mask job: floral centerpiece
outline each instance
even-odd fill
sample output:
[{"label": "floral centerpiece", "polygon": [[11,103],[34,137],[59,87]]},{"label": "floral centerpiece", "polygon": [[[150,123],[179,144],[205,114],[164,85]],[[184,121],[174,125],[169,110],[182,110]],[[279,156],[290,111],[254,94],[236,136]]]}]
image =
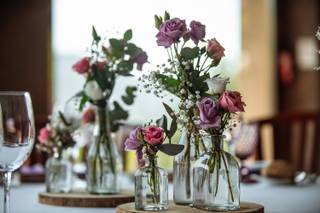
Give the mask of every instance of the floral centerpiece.
[{"label": "floral centerpiece", "polygon": [[149,75],[144,75],[141,81],[144,82],[146,88],[151,91],[159,97],[163,96],[162,93],[168,93],[172,94],[179,99],[178,111],[173,110],[168,104],[163,103],[166,110],[172,119],[172,123],[179,124],[183,127],[183,132],[180,142],[185,145],[185,149],[180,155],[176,156],[174,163],[174,202],[180,204],[190,204],[192,201],[192,165],[194,162],[206,148],[200,135],[200,126],[196,125],[195,120],[198,114],[197,103],[204,97],[211,93],[222,92],[229,80],[222,78],[217,74],[212,73],[213,68],[219,65],[220,61],[224,56],[224,49],[219,42],[215,38],[209,39],[205,39],[206,33],[206,26],[200,22],[195,20],[191,21],[188,28],[185,20],[178,18],[171,18],[167,11],[163,17],[155,15],[155,25],[158,31],[156,37],[158,46],[164,47],[167,53],[167,62],[161,65],[158,65],[156,70],[151,71]]},{"label": "floral centerpiece", "polygon": [[88,191],[91,193],[118,193],[119,187],[117,174],[121,169],[120,157],[115,144],[111,141],[110,132],[117,130],[122,121],[128,119],[128,112],[122,106],[122,104],[131,105],[134,102],[136,87],[132,86],[126,87],[125,94],[121,97],[123,104],[114,101],[110,109],[108,101],[112,94],[116,81],[119,76],[130,77],[135,64],[139,71],[147,61],[147,53],[130,41],[132,37],[132,30],[127,30],[121,39],[113,38],[108,40],[102,39],[93,26],[92,33],[93,40],[91,47],[87,56],[83,58],[73,65],[73,70],[85,77],[86,80],[82,91],[77,94],[81,96],[80,111],[88,101],[96,107],[96,124],[94,132],[93,142],[89,149],[87,160],[87,173]]},{"label": "floral centerpiece", "polygon": [[223,151],[223,139],[222,135],[225,130],[233,127],[237,123],[236,113],[244,111],[244,103],[239,92],[235,91],[220,91],[223,93],[214,93],[203,98],[197,105],[200,114],[196,124],[208,134],[204,137],[211,142],[211,148],[206,153],[202,154],[195,164],[193,170],[194,174],[194,191],[193,204],[195,207],[209,210],[234,210],[240,208],[240,199],[239,166],[237,161],[230,153]]},{"label": "floral centerpiece", "polygon": [[171,144],[163,144],[170,131],[157,126],[157,125],[152,124],[144,128],[139,127],[133,130],[125,142],[125,150],[136,150],[138,161],[140,166],[135,175],[135,209],[140,210],[154,211],[165,210],[168,208],[168,181],[167,172],[157,165],[157,152],[161,151],[169,155],[174,155],[180,152],[182,149],[176,149],[175,145]]},{"label": "floral centerpiece", "polygon": [[46,190],[49,192],[67,192],[71,189],[72,167],[71,163],[67,159],[63,159],[62,153],[66,149],[75,145],[75,141],[73,140],[72,133],[74,129],[73,126],[65,117],[62,112],[59,112],[50,116],[50,122],[44,127],[40,131],[38,138],[39,143],[36,146],[39,150],[47,153],[49,157],[46,163]]}]

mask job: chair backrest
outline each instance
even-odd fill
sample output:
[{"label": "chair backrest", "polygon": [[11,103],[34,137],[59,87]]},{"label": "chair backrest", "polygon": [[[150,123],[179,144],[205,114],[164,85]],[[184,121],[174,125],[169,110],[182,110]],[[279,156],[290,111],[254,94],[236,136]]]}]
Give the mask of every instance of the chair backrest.
[{"label": "chair backrest", "polygon": [[320,112],[290,112],[286,113],[280,114],[271,118],[255,121],[258,127],[258,140],[257,157],[262,160],[263,146],[263,138],[261,133],[263,128],[266,126],[270,126],[272,130],[273,148],[274,159],[284,159],[291,163],[296,171],[303,170],[309,172],[314,172],[320,174]]}]

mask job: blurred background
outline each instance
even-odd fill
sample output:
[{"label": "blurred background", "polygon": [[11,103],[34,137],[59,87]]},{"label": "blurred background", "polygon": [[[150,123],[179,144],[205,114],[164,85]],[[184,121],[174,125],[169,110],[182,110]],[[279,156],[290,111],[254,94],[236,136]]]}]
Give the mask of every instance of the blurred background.
[{"label": "blurred background", "polygon": [[[120,35],[128,28],[133,29],[133,41],[148,52],[150,63],[145,66],[144,73],[165,61],[165,49],[157,47],[156,41],[153,14],[163,14],[166,9],[172,16],[185,17],[187,21],[198,20],[206,24],[208,37],[216,37],[226,49],[225,57],[217,70],[231,76],[231,86],[241,92],[247,105],[246,111],[243,115],[244,122],[256,125],[255,133],[248,133],[243,140],[255,140],[258,144],[252,153],[257,160],[284,159],[292,163],[295,169],[319,172],[320,135],[319,131],[320,93],[320,74],[313,69],[319,65],[319,42],[315,36],[320,20],[319,12],[320,4],[319,0],[198,0],[196,5],[180,0],[171,1],[167,0],[156,1],[140,0],[133,1],[123,0],[112,1],[96,0],[29,0],[28,2],[16,0],[1,0],[0,5],[0,68],[0,90],[26,90],[31,93],[37,126],[39,130],[47,121],[47,117],[54,109],[63,108],[66,100],[81,89],[84,79],[70,69],[76,60],[83,56],[91,41],[91,28],[94,24],[97,30],[108,37]],[[140,93],[130,111],[129,126],[141,124],[151,118],[157,118],[164,113],[161,100],[150,94]],[[117,99],[127,84],[135,85],[140,74],[137,70],[135,78],[129,79],[120,79],[112,99]],[[44,163],[43,156],[34,153],[28,164]],[[123,135],[118,137],[120,142],[124,139]]]}]

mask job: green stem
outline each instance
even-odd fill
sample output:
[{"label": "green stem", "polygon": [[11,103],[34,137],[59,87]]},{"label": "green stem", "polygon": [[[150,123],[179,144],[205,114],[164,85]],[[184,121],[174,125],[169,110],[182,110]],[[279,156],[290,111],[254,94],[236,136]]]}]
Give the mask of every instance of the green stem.
[{"label": "green stem", "polygon": [[[100,143],[101,141],[103,145],[105,145],[107,155],[109,156],[110,168],[112,173],[115,174],[115,169],[114,158],[111,146],[110,130],[109,125],[110,125],[108,117],[108,109],[104,107],[105,108],[98,107],[98,119],[100,130],[99,128],[100,134],[98,135],[100,135],[98,147],[100,146]],[[97,153],[98,155],[99,157],[99,153]]]},{"label": "green stem", "polygon": [[186,151],[184,155],[184,157],[186,164],[186,182],[185,181],[187,197],[190,197],[191,195],[191,190],[190,183],[191,185],[190,173],[190,169],[191,161],[190,163],[191,147],[191,133],[189,129],[187,127],[187,136],[186,147]]},{"label": "green stem", "polygon": [[203,68],[206,62],[209,57],[207,56],[204,61],[199,71],[200,72]]},{"label": "green stem", "polygon": [[227,179],[228,182],[228,186],[230,193],[232,201],[233,202],[234,202],[234,198],[232,189],[231,184],[229,172],[229,169],[228,169],[224,154],[225,153],[222,153],[222,157],[226,171]]},{"label": "green stem", "polygon": [[216,150],[218,151],[216,151],[218,164],[217,167],[218,167],[217,169],[216,176],[217,182],[216,186],[215,195],[216,196],[218,191],[219,185],[219,173],[221,165],[220,166],[221,162],[220,155],[220,151]]}]

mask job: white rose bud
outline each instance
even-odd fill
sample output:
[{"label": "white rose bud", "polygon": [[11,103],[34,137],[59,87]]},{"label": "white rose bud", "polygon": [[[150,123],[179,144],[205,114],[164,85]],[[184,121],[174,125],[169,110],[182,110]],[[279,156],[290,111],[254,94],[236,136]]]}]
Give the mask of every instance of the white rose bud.
[{"label": "white rose bud", "polygon": [[211,94],[220,94],[224,92],[226,88],[227,83],[229,83],[229,78],[216,77],[211,79],[206,80],[206,82],[208,86],[209,90],[207,91]]},{"label": "white rose bud", "polygon": [[84,89],[84,92],[91,100],[95,101],[103,99],[103,93],[97,82],[94,80],[90,81],[86,84],[86,85]]}]

